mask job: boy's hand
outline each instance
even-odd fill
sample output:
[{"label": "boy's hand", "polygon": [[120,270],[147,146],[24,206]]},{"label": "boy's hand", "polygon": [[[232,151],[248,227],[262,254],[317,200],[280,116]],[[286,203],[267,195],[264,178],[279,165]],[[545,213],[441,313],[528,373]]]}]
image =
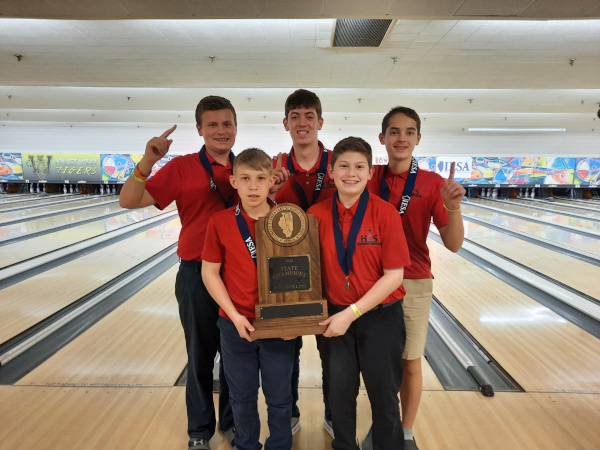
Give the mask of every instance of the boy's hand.
[{"label": "boy's hand", "polygon": [[448,209],[456,210],[460,209],[460,204],[462,199],[466,193],[466,190],[458,182],[454,181],[455,165],[454,161],[451,166],[450,173],[448,179],[444,180],[440,193],[444,204],[445,204]]},{"label": "boy's hand", "polygon": [[144,158],[147,162],[153,165],[164,156],[168,152],[169,148],[173,141],[172,139],[167,139],[170,134],[176,129],[177,125],[174,125],[173,127],[166,131],[159,137],[154,137],[147,143]]},{"label": "boy's hand", "polygon": [[347,308],[331,316],[324,321],[318,324],[322,326],[329,325],[323,334],[324,337],[332,337],[341,336],[345,334],[350,325],[355,319],[356,317],[354,313],[351,308]]},{"label": "boy's hand", "polygon": [[273,175],[275,178],[275,182],[271,188],[269,192],[270,196],[274,195],[287,181],[291,175],[287,167],[283,167],[283,153],[279,153],[277,157],[277,161],[276,166],[273,170]]},{"label": "boy's hand", "polygon": [[241,338],[243,338],[251,342],[249,332],[255,331],[254,327],[250,323],[246,317],[240,314],[233,318],[231,318]]}]

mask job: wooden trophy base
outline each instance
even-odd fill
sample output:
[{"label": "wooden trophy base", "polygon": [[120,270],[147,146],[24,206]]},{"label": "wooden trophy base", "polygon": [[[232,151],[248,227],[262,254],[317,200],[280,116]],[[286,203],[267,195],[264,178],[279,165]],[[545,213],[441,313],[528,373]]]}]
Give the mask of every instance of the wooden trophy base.
[{"label": "wooden trophy base", "polygon": [[[252,341],[259,339],[274,338],[282,338],[309,335],[323,334],[327,326],[321,326],[317,324],[328,317],[327,312],[327,300],[303,302],[299,304],[289,305],[257,306],[257,317],[260,317],[260,309],[262,308],[262,315],[268,317],[274,315],[278,317],[270,318],[256,319],[253,324],[255,331],[249,333]],[[297,316],[291,316],[297,312],[297,308],[304,308],[320,309],[324,314]],[[289,314],[289,317],[281,317]]]}]

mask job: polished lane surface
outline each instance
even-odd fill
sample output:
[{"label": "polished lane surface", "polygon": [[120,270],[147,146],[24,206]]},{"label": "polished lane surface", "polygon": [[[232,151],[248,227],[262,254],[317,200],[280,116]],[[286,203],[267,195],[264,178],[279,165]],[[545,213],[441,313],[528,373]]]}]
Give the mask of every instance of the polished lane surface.
[{"label": "polished lane surface", "polygon": [[171,245],[177,242],[181,226],[178,218],[123,240],[39,274],[35,276],[0,290],[0,343],[5,342],[73,302]]},{"label": "polished lane surface", "polygon": [[72,223],[81,220],[85,220],[108,214],[126,210],[120,207],[117,201],[111,203],[79,210],[71,211],[65,206],[62,213],[46,217],[14,223],[6,225],[0,225],[0,245],[4,241],[29,234]]},{"label": "polished lane surface", "polygon": [[592,297],[600,300],[600,284],[597,280],[597,276],[600,272],[599,267],[529,242],[516,237],[476,223],[467,221],[465,225],[465,238],[470,240],[515,261]]},{"label": "polished lane surface", "polygon": [[475,199],[468,202],[469,205],[481,205],[494,208],[509,213],[521,214],[525,220],[529,219],[534,220],[539,220],[558,225],[563,226],[573,227],[582,231],[596,233],[600,235],[600,221],[582,219],[563,215],[557,212],[545,211],[534,209],[529,209],[526,205],[512,204],[487,200]]},{"label": "polished lane surface", "polygon": [[2,258],[0,265],[0,269],[11,265],[66,246],[71,245],[96,236],[157,216],[174,209],[174,205],[165,208],[164,212],[152,207],[135,210],[124,210],[122,214],[113,216],[66,229],[49,233],[27,240],[1,246]]},{"label": "polished lane surface", "polygon": [[490,222],[491,224],[504,227],[561,244],[566,245],[578,251],[590,253],[600,257],[600,239],[583,235],[558,228],[554,226],[530,221],[520,218],[506,215],[499,211],[494,211],[475,207],[469,205],[470,202],[462,203],[463,217],[467,218],[471,217]]},{"label": "polished lane surface", "polygon": [[[558,213],[577,214],[589,219],[592,220],[600,221],[600,207],[593,211],[584,205],[577,207],[573,207],[569,205],[560,204],[560,203],[541,200],[538,201],[534,200],[521,199],[517,198],[508,200],[510,203],[525,207],[529,205],[546,209],[550,212]],[[508,199],[500,199],[504,201]]]},{"label": "polished lane surface", "polygon": [[434,276],[434,294],[439,300],[462,325],[527,392],[577,392],[600,393],[600,379],[597,374],[600,363],[600,340],[555,313],[462,257],[449,251],[435,241],[428,239]]},{"label": "polished lane surface", "polygon": [[[0,213],[0,227],[3,221],[11,221],[20,219],[25,220],[32,216],[40,214],[60,212],[65,208],[65,204],[60,204],[56,205],[50,205],[46,207],[43,207]],[[108,196],[98,197],[87,199],[82,199],[68,204],[70,208],[85,206],[92,206],[96,204],[107,204],[118,203],[118,196],[114,195]]]}]

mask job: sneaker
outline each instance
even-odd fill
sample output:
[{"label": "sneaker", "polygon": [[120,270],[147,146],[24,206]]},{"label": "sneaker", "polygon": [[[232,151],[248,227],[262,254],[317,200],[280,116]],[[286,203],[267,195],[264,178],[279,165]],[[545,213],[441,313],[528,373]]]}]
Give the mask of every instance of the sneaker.
[{"label": "sneaker", "polygon": [[330,434],[332,438],[335,438],[334,433],[332,426],[332,422],[331,420],[327,420],[324,416],[323,425],[324,429]]},{"label": "sneaker", "polygon": [[[361,446],[362,450],[373,450],[372,431],[372,427],[371,427],[368,432],[363,441]],[[405,449],[406,450],[406,446]]]},{"label": "sneaker", "polygon": [[411,440],[404,440],[404,450],[419,450],[417,446],[416,441],[413,439],[409,439]]},{"label": "sneaker", "polygon": [[210,440],[204,439],[190,439],[188,443],[188,450],[210,450],[209,441]]},{"label": "sneaker", "polygon": [[298,417],[292,417],[291,420],[291,427],[292,435],[294,435],[300,428],[300,418]]},{"label": "sneaker", "polygon": [[233,427],[223,432],[225,435],[229,445],[232,450],[236,450],[235,437],[235,427]]}]

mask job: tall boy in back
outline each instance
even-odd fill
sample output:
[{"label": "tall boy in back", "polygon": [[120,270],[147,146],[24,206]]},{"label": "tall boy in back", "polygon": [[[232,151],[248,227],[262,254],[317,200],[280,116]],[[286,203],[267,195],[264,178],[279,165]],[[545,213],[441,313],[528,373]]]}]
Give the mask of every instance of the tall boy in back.
[{"label": "tall boy in back", "polygon": [[[153,205],[162,210],[175,200],[182,224],[177,251],[180,263],[175,284],[175,295],[178,301],[180,318],[184,331],[188,360],[186,390],[186,401],[188,421],[189,450],[209,449],[209,442],[215,431],[216,422],[213,395],[213,366],[219,343],[219,330],[217,326],[218,306],[210,296],[202,282],[200,271],[201,257],[208,220],[213,213],[226,209],[234,200],[234,190],[229,182],[233,161],[232,149],[237,131],[236,112],[229,100],[218,96],[206,96],[198,103],[195,114],[198,133],[204,140],[204,145],[199,152],[181,156],[172,160],[146,182],[154,164],[167,153],[173,140],[168,138],[176,130],[175,126],[149,141],[143,157],[123,187],[120,197],[120,206],[133,209]],[[235,432],[227,383],[220,369],[219,427],[226,435],[230,446],[234,446]]]},{"label": "tall boy in back", "polygon": [[[318,138],[318,131],[323,127],[322,107],[319,97],[313,92],[303,89],[298,89],[287,97],[285,105],[283,124],[286,130],[290,133],[293,143],[292,148],[288,154],[279,154],[275,164],[276,184],[272,190],[278,189],[275,198],[278,203],[289,202],[298,205],[305,211],[314,204],[332,197],[335,190],[335,185],[329,176],[327,168],[331,160],[331,151],[326,149]],[[296,339],[296,353],[294,371],[292,377],[292,393],[294,398],[291,427],[294,434],[300,427],[300,411],[297,405],[298,397],[299,373],[299,357],[303,342],[301,336]],[[324,427],[331,435],[333,432],[331,426],[332,417],[327,400],[328,385],[327,380],[323,377],[323,396],[325,407]],[[320,337],[317,337],[317,344],[320,348]]]},{"label": "tall boy in back", "polygon": [[255,225],[259,217],[266,216],[271,208],[268,197],[270,188],[275,180],[272,174],[272,161],[266,153],[258,149],[246,149],[236,157],[231,183],[238,193],[240,201],[236,206],[214,215],[209,222],[202,257],[202,276],[207,289],[220,307],[219,328],[221,332],[221,344],[225,373],[230,389],[230,399],[236,425],[236,445],[239,450],[257,450],[263,447],[259,442],[260,426],[257,403],[259,384],[259,368],[262,381],[262,388],[268,408],[268,422],[270,434],[265,444],[267,449],[292,449],[292,432],[290,426],[292,405],[291,382],[295,346],[294,339],[259,339],[251,342],[249,332],[254,330],[252,322],[255,318],[255,306],[258,302],[258,285],[256,263]]},{"label": "tall boy in back", "polygon": [[395,107],[384,117],[379,137],[381,144],[385,145],[389,161],[387,166],[376,166],[373,177],[368,184],[369,191],[390,202],[400,213],[409,248],[411,263],[405,270],[404,281],[406,296],[403,303],[406,332],[406,345],[403,356],[404,377],[400,393],[401,397],[402,421],[406,450],[417,450],[412,430],[421,397],[422,383],[421,357],[424,351],[427,334],[429,314],[433,288],[430,258],[426,240],[432,218],[438,230],[445,246],[455,253],[462,245],[464,233],[460,207],[465,191],[460,184],[454,181],[454,162],[447,180],[437,174],[419,169],[413,153],[421,138],[421,119],[414,110],[404,107]]},{"label": "tall boy in back", "polygon": [[339,142],[334,148],[329,173],[337,188],[337,193],[330,199],[313,205],[309,210],[318,219],[324,293],[327,299],[330,317],[320,324],[327,326],[323,356],[326,376],[330,381],[329,400],[333,416],[334,438],[332,448],[358,450],[356,435],[356,406],[361,372],[372,407],[374,445],[379,449],[401,449],[403,444],[397,395],[402,377],[401,357],[403,352],[405,336],[401,298],[405,295],[402,283],[404,267],[410,263],[400,217],[391,205],[366,190],[367,181],[372,177],[372,157],[370,145],[360,138],[350,137]]}]

